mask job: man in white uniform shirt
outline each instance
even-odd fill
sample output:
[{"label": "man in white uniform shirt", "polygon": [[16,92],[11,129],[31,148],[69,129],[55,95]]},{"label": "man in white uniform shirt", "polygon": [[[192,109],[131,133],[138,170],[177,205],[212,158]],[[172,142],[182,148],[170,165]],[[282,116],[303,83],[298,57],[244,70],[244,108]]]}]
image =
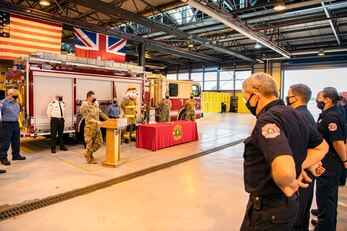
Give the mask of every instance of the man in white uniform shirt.
[{"label": "man in white uniform shirt", "polygon": [[63,97],[61,93],[56,93],[55,96],[56,97],[48,106],[47,111],[47,115],[50,120],[51,132],[51,151],[52,153],[56,153],[56,136],[58,132],[58,134],[60,149],[61,150],[65,151],[69,150],[65,147],[63,138],[64,124],[64,120],[65,104],[63,101]]}]

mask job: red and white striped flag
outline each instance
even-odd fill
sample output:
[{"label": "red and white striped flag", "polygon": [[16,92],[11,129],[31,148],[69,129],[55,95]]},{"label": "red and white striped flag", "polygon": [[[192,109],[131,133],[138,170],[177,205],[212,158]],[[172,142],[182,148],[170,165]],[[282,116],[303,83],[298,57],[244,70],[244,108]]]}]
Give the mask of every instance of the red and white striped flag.
[{"label": "red and white striped flag", "polygon": [[17,57],[24,56],[37,51],[45,51],[55,53],[61,53],[62,24],[57,24],[36,19],[32,19],[27,17],[0,11],[0,59],[7,60],[13,60]]}]

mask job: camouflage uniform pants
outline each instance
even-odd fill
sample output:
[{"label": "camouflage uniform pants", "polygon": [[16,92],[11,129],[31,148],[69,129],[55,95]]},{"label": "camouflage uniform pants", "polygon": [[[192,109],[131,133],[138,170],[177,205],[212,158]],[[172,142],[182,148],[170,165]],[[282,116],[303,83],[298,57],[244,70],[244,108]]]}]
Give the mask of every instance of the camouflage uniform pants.
[{"label": "camouflage uniform pants", "polygon": [[188,121],[195,121],[195,113],[193,114],[188,113],[190,114],[186,114],[186,116],[185,120]]},{"label": "camouflage uniform pants", "polygon": [[84,137],[86,144],[86,155],[90,157],[91,157],[93,153],[97,151],[101,146],[103,142],[103,140],[100,128],[98,127],[85,127],[84,132]]},{"label": "camouflage uniform pants", "polygon": [[164,114],[160,115],[160,122],[170,122],[170,115],[168,114]]}]

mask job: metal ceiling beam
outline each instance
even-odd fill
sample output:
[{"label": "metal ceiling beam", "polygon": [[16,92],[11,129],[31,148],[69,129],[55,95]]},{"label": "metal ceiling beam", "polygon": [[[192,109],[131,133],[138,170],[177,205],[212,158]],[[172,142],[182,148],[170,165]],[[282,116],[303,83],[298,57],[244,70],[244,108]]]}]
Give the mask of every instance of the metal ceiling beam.
[{"label": "metal ceiling beam", "polygon": [[[169,63],[172,63],[178,65],[187,65],[187,63],[182,61],[170,59],[169,58],[159,57],[149,54],[148,57],[148,59],[158,61]],[[138,56],[138,53],[134,52],[135,51],[126,50],[126,53],[127,55]],[[147,55],[146,53],[146,57],[147,59]]]},{"label": "metal ceiling beam", "polygon": [[162,12],[168,11],[185,5],[187,5],[179,0],[175,0],[177,1],[170,2],[160,5],[156,6],[156,8],[155,10],[153,9],[142,11],[141,14],[146,17],[155,14]]},{"label": "metal ceiling beam", "polygon": [[[244,19],[243,20],[251,17],[262,16],[268,14],[275,14],[277,13],[273,8],[275,1],[273,1],[273,3],[268,4],[264,4],[257,6],[247,8],[236,11],[233,11],[233,14],[238,16],[237,17],[240,19]],[[328,0],[307,0],[299,3],[290,4],[286,4],[286,8],[285,11],[289,14],[292,12],[287,12],[290,10],[307,6],[309,6],[322,3]],[[251,11],[251,13],[243,13],[246,11]],[[271,9],[266,9],[264,8],[268,7]]]},{"label": "metal ceiling beam", "polygon": [[187,3],[191,6],[207,14],[217,20],[234,29],[245,36],[258,42],[278,53],[283,56],[288,58],[290,57],[290,53],[281,47],[264,37],[262,34],[255,32],[250,28],[243,24],[239,21],[233,18],[228,14],[205,0],[181,0]]},{"label": "metal ceiling beam", "polygon": [[216,63],[221,63],[224,61],[218,58],[187,50],[160,42],[140,37],[130,34],[114,29],[110,29],[70,18],[48,13],[27,7],[10,3],[3,0],[0,0],[0,10],[17,13],[28,16],[29,17],[41,19],[53,22],[57,22],[74,27],[79,27],[96,32],[122,38],[136,42],[141,43],[150,44],[151,49],[161,51],[178,56],[194,60],[205,63],[215,62]]},{"label": "metal ceiling beam", "polygon": [[[239,15],[241,16],[237,17],[243,20],[247,20],[247,23],[251,24],[269,22],[273,22],[273,21],[278,19],[296,17],[306,15],[310,15],[310,14],[323,12],[322,6],[313,7],[304,9],[300,9],[296,10],[294,10],[300,7],[300,8],[306,6],[311,1],[306,1],[302,3],[298,3],[290,5],[286,8],[286,12],[279,14],[273,10],[270,14],[263,14],[261,18],[259,14],[256,17],[248,18],[243,15]],[[325,7],[330,9],[331,8],[335,9],[347,7],[347,2],[340,2],[336,3],[330,3],[330,4],[325,6]],[[321,0],[317,2],[324,4],[324,1]],[[287,11],[290,9],[294,9],[293,11]],[[262,10],[261,13],[265,13]]]},{"label": "metal ceiling beam", "polygon": [[[337,31],[331,19],[329,20],[328,20],[332,30],[339,45],[341,44],[339,37],[337,33]],[[327,9],[327,8],[324,3],[325,2],[321,2],[321,4],[323,8],[327,18],[330,18],[330,14]]]},{"label": "metal ceiling beam", "polygon": [[[191,39],[191,35],[184,32],[178,29],[165,24],[161,23],[157,21],[151,20],[145,17],[119,7],[115,6],[110,7],[110,4],[103,2],[99,0],[71,0],[71,2],[92,9],[96,10],[99,12],[109,16],[114,16],[124,18],[137,23],[151,28],[159,31],[163,31],[168,34],[174,35],[180,38]],[[251,62],[256,62],[256,60],[250,58],[229,49],[225,48],[211,44],[208,47],[216,51],[237,57],[245,60]],[[193,36],[195,37],[191,40],[204,44],[202,45],[209,44],[209,40],[197,36]]]}]

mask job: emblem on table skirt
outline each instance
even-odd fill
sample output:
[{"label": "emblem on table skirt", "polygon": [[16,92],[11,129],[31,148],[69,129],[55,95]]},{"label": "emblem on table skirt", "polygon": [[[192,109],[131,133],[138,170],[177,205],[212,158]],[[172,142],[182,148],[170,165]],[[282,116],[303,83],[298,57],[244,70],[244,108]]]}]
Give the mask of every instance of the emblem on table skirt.
[{"label": "emblem on table skirt", "polygon": [[180,140],[182,138],[183,130],[181,126],[180,125],[176,125],[173,129],[173,137],[175,141]]}]

